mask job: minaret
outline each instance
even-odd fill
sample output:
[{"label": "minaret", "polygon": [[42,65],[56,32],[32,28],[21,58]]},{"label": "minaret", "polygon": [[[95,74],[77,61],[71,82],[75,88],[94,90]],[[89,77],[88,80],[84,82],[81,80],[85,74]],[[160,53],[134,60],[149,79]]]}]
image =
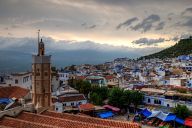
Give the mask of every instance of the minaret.
[{"label": "minaret", "polygon": [[39,41],[39,30],[38,33],[38,54],[32,56],[32,97],[33,103],[37,109],[43,107],[47,107],[51,106],[51,57],[50,55],[48,56],[45,55],[45,49],[44,44],[42,40],[42,38],[40,42]]}]

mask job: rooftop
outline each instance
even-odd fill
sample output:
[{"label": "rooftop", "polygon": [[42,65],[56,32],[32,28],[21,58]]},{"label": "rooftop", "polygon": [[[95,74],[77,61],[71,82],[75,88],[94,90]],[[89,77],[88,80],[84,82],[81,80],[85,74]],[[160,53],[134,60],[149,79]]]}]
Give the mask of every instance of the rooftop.
[{"label": "rooftop", "polygon": [[95,118],[86,116],[69,114],[65,113],[58,113],[51,111],[46,111],[41,114],[37,114],[26,112],[21,112],[16,118],[8,117],[3,117],[0,121],[0,127],[5,127],[24,128],[28,127],[33,128],[56,128],[54,127],[61,128],[63,127],[68,128],[75,128],[79,127],[84,128],[140,128],[140,124],[124,121],[119,121],[103,119]]},{"label": "rooftop", "polygon": [[86,100],[86,99],[82,93],[81,95],[67,96],[62,96],[58,98],[59,101],[64,102],[78,101],[82,100]]},{"label": "rooftop", "polygon": [[0,98],[14,98],[12,97],[19,99],[19,98],[23,98],[25,96],[29,93],[29,90],[27,89],[16,86],[11,86],[9,87],[0,87]]}]

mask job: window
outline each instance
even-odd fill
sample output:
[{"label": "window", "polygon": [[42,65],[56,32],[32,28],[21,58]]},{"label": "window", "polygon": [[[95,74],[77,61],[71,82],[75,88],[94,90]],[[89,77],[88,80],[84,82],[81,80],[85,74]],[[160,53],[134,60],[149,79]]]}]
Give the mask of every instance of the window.
[{"label": "window", "polygon": [[58,111],[58,108],[56,106],[56,111]]},{"label": "window", "polygon": [[18,84],[18,80],[16,78],[15,80],[15,84]]},{"label": "window", "polygon": [[66,103],[64,103],[63,106],[66,106]]},{"label": "window", "polygon": [[40,76],[39,68],[38,70],[37,68],[36,76]]},{"label": "window", "polygon": [[23,83],[25,83],[25,76],[23,79]]},{"label": "window", "polygon": [[48,76],[48,73],[46,72],[43,73],[45,74],[43,75]]},{"label": "window", "polygon": [[168,105],[167,103],[167,107],[170,107],[169,103]]},{"label": "window", "polygon": [[74,103],[72,101],[71,106],[74,106]]},{"label": "window", "polygon": [[150,103],[150,99],[148,99],[148,103]]},{"label": "window", "polygon": [[81,103],[83,102],[79,102],[79,105],[83,104]]}]

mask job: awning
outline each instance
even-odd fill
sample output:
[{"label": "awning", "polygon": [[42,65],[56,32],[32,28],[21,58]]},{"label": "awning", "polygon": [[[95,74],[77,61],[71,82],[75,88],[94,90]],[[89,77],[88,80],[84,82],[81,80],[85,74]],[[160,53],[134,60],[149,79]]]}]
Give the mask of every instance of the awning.
[{"label": "awning", "polygon": [[168,114],[164,121],[172,121],[176,119],[176,115],[171,113],[169,114]]},{"label": "awning", "polygon": [[192,118],[186,118],[184,122],[184,126],[185,125],[189,127],[192,127]]},{"label": "awning", "polygon": [[171,121],[175,120],[176,117],[177,116],[171,113],[167,114],[161,111],[152,111],[152,113],[148,118],[156,117],[157,118],[163,121]]},{"label": "awning", "polygon": [[110,111],[106,112],[98,113],[98,116],[101,118],[108,118],[114,116],[114,114]]},{"label": "awning", "polygon": [[120,109],[119,108],[108,105],[104,105],[103,107],[107,109],[109,109],[116,112],[120,111]]},{"label": "awning", "polygon": [[0,98],[0,104],[8,104],[12,102],[12,99],[8,98]]},{"label": "awning", "polygon": [[184,120],[177,117],[175,119],[176,122],[182,124],[183,126],[185,121]]},{"label": "awning", "polygon": [[145,109],[140,112],[140,113],[144,115],[145,117],[149,117],[152,113],[147,109]]},{"label": "awning", "polygon": [[152,113],[148,118],[156,117],[160,114],[158,113],[161,113],[161,111],[152,111]]},{"label": "awning", "polygon": [[162,112],[162,111],[157,115],[157,119],[158,118],[163,121],[165,121],[166,117],[167,119],[168,114]]}]

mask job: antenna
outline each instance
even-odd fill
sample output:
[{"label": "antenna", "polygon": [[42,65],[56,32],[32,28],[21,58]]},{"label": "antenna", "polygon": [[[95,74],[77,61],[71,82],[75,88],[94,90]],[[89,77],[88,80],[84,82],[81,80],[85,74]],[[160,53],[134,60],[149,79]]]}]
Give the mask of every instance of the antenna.
[{"label": "antenna", "polygon": [[38,57],[40,54],[40,48],[39,44],[40,40],[39,41],[40,35],[40,28],[38,31]]},{"label": "antenna", "polygon": [[38,44],[40,40],[39,41],[40,35],[40,29],[38,29]]}]

